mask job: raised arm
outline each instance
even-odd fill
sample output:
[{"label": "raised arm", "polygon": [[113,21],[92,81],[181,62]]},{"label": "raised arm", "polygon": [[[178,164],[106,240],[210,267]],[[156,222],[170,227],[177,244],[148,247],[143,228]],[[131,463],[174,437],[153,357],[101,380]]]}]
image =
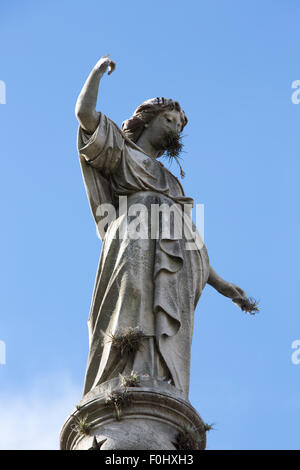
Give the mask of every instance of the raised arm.
[{"label": "raised arm", "polygon": [[258,304],[253,298],[248,298],[244,290],[232,283],[226,281],[218,275],[214,269],[210,265],[209,277],[207,283],[214,287],[218,292],[227,297],[231,298],[233,302],[237,304],[241,309],[245,311],[253,314],[258,311]]},{"label": "raised arm", "polygon": [[101,58],[94,67],[86,81],[80,93],[76,103],[75,112],[77,118],[82,128],[90,133],[94,132],[99,122],[99,113],[96,112],[96,106],[98,94],[99,84],[102,77],[108,69],[109,76],[114,70],[117,65],[106,55]]}]

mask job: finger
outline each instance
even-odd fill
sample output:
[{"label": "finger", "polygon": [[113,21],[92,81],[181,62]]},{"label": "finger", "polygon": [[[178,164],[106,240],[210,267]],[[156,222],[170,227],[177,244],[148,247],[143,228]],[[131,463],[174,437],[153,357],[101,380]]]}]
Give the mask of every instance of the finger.
[{"label": "finger", "polygon": [[111,60],[109,63],[109,70],[108,74],[110,74],[114,71],[116,67],[116,63],[115,62]]},{"label": "finger", "polygon": [[112,61],[111,60],[109,64],[109,68],[108,75],[109,75],[114,71],[116,67],[116,63]]}]

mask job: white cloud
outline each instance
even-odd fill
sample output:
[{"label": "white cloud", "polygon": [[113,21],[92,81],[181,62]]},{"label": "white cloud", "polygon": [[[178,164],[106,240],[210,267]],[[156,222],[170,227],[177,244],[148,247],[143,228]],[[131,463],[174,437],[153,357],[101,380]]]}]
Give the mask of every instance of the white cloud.
[{"label": "white cloud", "polygon": [[59,436],[61,428],[66,418],[74,409],[81,397],[82,390],[81,386],[74,384],[66,374],[58,375],[40,378],[33,383],[29,390],[23,391],[21,383],[18,390],[12,393],[4,392],[0,393],[0,450],[38,450],[59,449]]}]

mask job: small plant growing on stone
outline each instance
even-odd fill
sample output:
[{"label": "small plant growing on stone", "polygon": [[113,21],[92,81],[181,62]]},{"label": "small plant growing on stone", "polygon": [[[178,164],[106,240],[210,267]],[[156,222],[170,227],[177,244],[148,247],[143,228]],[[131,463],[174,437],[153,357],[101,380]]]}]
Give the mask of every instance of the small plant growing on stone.
[{"label": "small plant growing on stone", "polygon": [[111,392],[106,396],[106,405],[110,407],[113,407],[116,413],[116,418],[118,421],[121,417],[122,411],[122,407],[127,404],[130,400],[130,396],[126,390],[115,390]]},{"label": "small plant growing on stone", "polygon": [[109,341],[111,341],[113,347],[119,351],[122,357],[125,354],[131,354],[136,352],[140,349],[142,339],[146,337],[143,332],[139,327],[134,328],[130,327],[129,328],[123,329],[115,333],[110,335],[105,335],[109,337]]},{"label": "small plant growing on stone", "polygon": [[247,298],[235,298],[234,297],[233,302],[241,308],[241,310],[251,314],[251,315],[255,315],[258,311],[259,313],[259,306],[258,308],[259,303],[258,301],[251,297]]},{"label": "small plant growing on stone", "polygon": [[88,435],[90,431],[90,426],[87,422],[88,415],[87,417],[87,415],[84,417],[78,417],[74,416],[75,422],[75,424],[73,424],[72,429],[81,434],[83,434]]},{"label": "small plant growing on stone", "polygon": [[165,154],[162,156],[168,159],[170,164],[175,159],[180,168],[180,173],[182,178],[184,178],[185,174],[180,164],[179,159],[181,158],[180,155],[182,153],[183,145],[182,139],[183,137],[181,133],[171,130],[170,130],[167,135],[165,135],[162,146],[165,150]]},{"label": "small plant growing on stone", "polygon": [[176,445],[177,450],[199,450],[203,449],[203,445],[204,441],[203,436],[199,432],[188,425],[185,425],[183,430],[177,433],[176,438],[176,442],[174,442],[175,447]]},{"label": "small plant growing on stone", "polygon": [[214,426],[213,422],[212,424],[204,423],[203,428],[204,426],[204,431],[207,432],[208,432],[215,429]]},{"label": "small plant growing on stone", "polygon": [[121,387],[127,388],[130,387],[135,387],[139,386],[140,382],[140,376],[136,373],[132,371],[130,375],[129,376],[125,376],[120,374],[120,379]]}]

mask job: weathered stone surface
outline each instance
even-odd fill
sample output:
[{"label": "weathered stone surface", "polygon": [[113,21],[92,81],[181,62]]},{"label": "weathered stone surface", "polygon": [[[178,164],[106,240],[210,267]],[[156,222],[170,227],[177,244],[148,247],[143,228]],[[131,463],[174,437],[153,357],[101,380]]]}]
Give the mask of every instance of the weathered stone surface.
[{"label": "weathered stone surface", "polygon": [[[207,251],[200,234],[192,222],[190,211],[194,199],[186,196],[179,181],[158,159],[166,151],[178,161],[177,153],[181,147],[181,133],[187,122],[187,117],[178,102],[168,98],[153,98],[142,103],[135,111],[132,117],[122,123],[122,130],[104,114],[95,110],[100,80],[106,71],[112,72],[116,65],[108,56],[104,56],[97,63],[90,74],[77,100],[76,113],[79,122],[78,149],[83,177],[91,209],[103,244],[101,257],[95,283],[89,320],[90,348],[85,380],[84,393],[121,373],[129,374],[131,370],[169,381],[183,392],[188,400],[190,365],[190,351],[193,332],[194,310],[205,286],[208,282],[224,295],[231,298],[245,310],[249,306],[245,292],[237,286],[222,279],[210,266]],[[121,356],[112,346],[111,341],[103,341],[102,331],[108,338],[127,328],[141,328],[146,336],[143,347],[127,357]],[[153,218],[137,216],[143,207],[143,213],[148,215],[154,204],[162,209],[162,220],[153,222]],[[176,220],[174,227],[180,225],[181,231],[172,234],[168,215],[172,209]],[[103,205],[112,207],[112,215],[103,226]],[[125,199],[126,211],[122,210],[121,198]]]},{"label": "weathered stone surface", "polygon": [[[173,449],[179,446],[205,447],[205,434],[201,418],[188,402],[190,374],[190,354],[196,305],[207,282],[223,295],[230,298],[245,311],[252,312],[257,311],[256,303],[249,300],[241,288],[222,279],[211,267],[205,245],[191,218],[192,198],[186,196],[180,182],[158,159],[167,151],[178,163],[178,153],[181,148],[181,132],[187,123],[187,117],[177,101],[164,98],[154,98],[141,104],[130,119],[123,122],[122,130],[104,114],[96,111],[99,82],[106,71],[113,72],[116,64],[106,55],[98,61],[90,74],[77,100],[76,113],[79,122],[78,149],[83,178],[89,202],[103,246],[96,278],[88,324],[90,343],[83,398],[78,408],[65,423],[61,436],[61,449]],[[115,407],[108,406],[107,395],[120,389],[119,374],[127,376],[132,373],[141,376],[140,386],[126,389],[119,406],[114,395],[109,398]],[[128,348],[122,343],[124,335],[132,336],[133,331],[141,333],[139,345]],[[152,218],[152,206],[159,207],[162,217],[157,219]],[[112,212],[103,225],[105,211]],[[175,220],[170,222],[171,211]]]},{"label": "weathered stone surface", "polygon": [[[120,389],[120,384],[115,380],[110,381],[95,388],[81,400],[76,410],[67,420],[61,432],[61,448],[65,450],[85,450],[92,449],[97,444],[99,450],[175,450],[179,447],[177,440],[179,433],[184,432],[186,428],[195,430],[201,442],[198,447],[204,449],[206,444],[206,439],[203,421],[190,403],[183,399],[183,394],[173,386],[164,382],[145,377],[141,379],[140,386],[126,389],[129,400],[120,407],[120,415],[118,419],[114,408],[106,405],[106,398],[111,391]],[[84,434],[75,429],[79,417],[85,417],[88,428],[88,433]]]}]

